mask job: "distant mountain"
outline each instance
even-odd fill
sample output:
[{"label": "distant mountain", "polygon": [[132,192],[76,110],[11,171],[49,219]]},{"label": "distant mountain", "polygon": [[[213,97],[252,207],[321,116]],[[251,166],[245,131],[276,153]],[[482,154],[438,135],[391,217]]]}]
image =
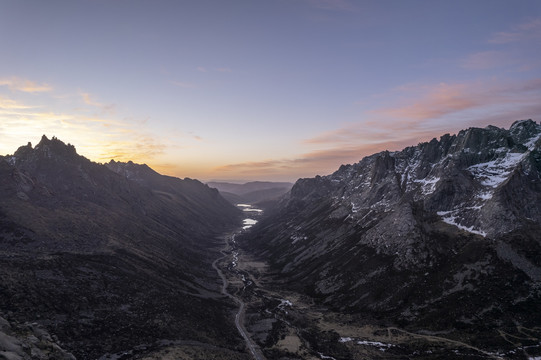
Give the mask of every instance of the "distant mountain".
[{"label": "distant mountain", "polygon": [[0,315],[13,324],[38,323],[57,337],[62,347],[81,359],[95,359],[107,353],[116,353],[145,344],[146,348],[164,339],[187,339],[231,349],[244,346],[228,314],[233,305],[219,294],[219,282],[210,263],[219,256],[216,236],[240,224],[241,212],[221,197],[218,191],[195,180],[162,176],[145,165],[113,162],[103,165],[92,162],[77,154],[74,147],[57,139],[43,136],[39,144],[22,146],[13,155],[0,157]]},{"label": "distant mountain", "polygon": [[229,183],[225,182],[208,182],[207,185],[214,188],[218,189],[224,198],[234,204],[240,203],[255,204],[263,205],[263,207],[267,207],[275,202],[292,188],[293,184],[288,182],[270,182],[256,181],[242,184]]},{"label": "distant mountain", "polygon": [[273,211],[241,239],[244,247],[262,258],[270,261],[275,284],[308,294],[320,302],[338,311],[356,314],[361,318],[426,332],[445,332],[448,337],[466,339],[474,344],[507,347],[506,336],[520,336],[520,326],[528,328],[541,324],[541,126],[532,120],[514,122],[508,130],[496,127],[472,128],[396,152],[385,151],[366,157],[354,165],[344,165],[331,175],[299,180]]}]

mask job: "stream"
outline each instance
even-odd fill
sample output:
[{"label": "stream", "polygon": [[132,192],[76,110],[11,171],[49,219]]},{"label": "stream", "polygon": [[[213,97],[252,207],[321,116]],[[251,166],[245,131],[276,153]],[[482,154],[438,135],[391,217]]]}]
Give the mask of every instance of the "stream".
[{"label": "stream", "polygon": [[[235,243],[235,234],[226,237],[224,247],[220,252],[223,256],[219,257],[212,263],[212,267],[215,269],[222,281],[221,293],[226,296],[232,299],[239,307],[235,317],[235,324],[238,331],[244,340],[250,352],[255,360],[264,360],[265,358],[262,354],[260,349],[251,338],[246,330],[244,323],[245,310],[246,306],[242,299],[228,292],[227,288],[229,283],[226,276],[218,265],[219,262],[231,256],[231,268],[235,268],[237,266],[238,258],[238,253],[235,251],[231,252],[229,251]],[[253,208],[249,205],[245,204],[238,204],[237,206],[243,209],[244,213],[259,215],[263,210]],[[243,224],[244,224],[241,231],[245,231],[258,221],[251,217],[244,218]]]}]

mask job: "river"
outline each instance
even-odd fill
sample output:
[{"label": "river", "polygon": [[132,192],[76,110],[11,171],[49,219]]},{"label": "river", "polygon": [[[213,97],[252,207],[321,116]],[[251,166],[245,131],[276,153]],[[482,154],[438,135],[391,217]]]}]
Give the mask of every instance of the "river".
[{"label": "river", "polygon": [[[237,233],[226,236],[224,246],[220,251],[223,256],[219,257],[212,263],[212,267],[215,269],[222,281],[221,293],[236,302],[239,306],[238,310],[235,316],[235,324],[238,331],[244,340],[251,354],[255,360],[264,360],[265,358],[260,349],[251,338],[244,325],[245,311],[246,305],[241,298],[233,294],[229,293],[228,288],[229,283],[227,277],[218,264],[223,260],[227,259],[226,266],[230,275],[241,276],[236,270],[238,259],[238,253],[235,249],[235,237]],[[248,204],[238,204],[237,206],[242,209],[247,216],[243,221],[243,227],[239,232],[248,230],[252,226],[257,223],[256,217],[262,215],[262,210],[255,208]]]}]

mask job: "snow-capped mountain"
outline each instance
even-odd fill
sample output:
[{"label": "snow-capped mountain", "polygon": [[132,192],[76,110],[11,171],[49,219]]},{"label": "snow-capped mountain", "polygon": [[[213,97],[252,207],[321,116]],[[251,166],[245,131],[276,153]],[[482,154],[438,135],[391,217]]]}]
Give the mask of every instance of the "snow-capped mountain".
[{"label": "snow-capped mountain", "polygon": [[533,311],[532,324],[541,318],[541,178],[541,126],[530,119],[514,122],[509,129],[494,127],[468,129],[395,152],[382,152],[364,158],[356,164],[342,166],[332,175],[299,180],[271,214],[257,225],[243,240],[244,246],[271,261],[277,281],[302,291],[337,309],[365,314],[389,321],[440,330],[475,324],[511,324],[525,320]]},{"label": "snow-capped mountain", "polygon": [[[434,213],[441,217],[442,221],[472,233],[493,238],[517,229],[526,221],[541,223],[541,204],[539,195],[541,155],[540,148],[541,126],[530,120],[516,122],[507,130],[491,126],[484,129],[472,128],[459,132],[456,136],[444,135],[439,139],[397,152],[384,152],[367,157],[354,165],[344,166],[338,171],[322,180],[328,183],[329,194],[333,200],[334,216],[348,215],[344,220],[364,227],[377,214],[389,214],[394,221],[411,224],[391,234],[384,230],[367,236],[374,242],[379,242],[385,245],[401,243],[400,236],[415,235],[411,213],[400,211],[401,205],[416,203],[429,213]],[[513,211],[503,211],[513,205]],[[521,194],[512,194],[518,188]]]}]

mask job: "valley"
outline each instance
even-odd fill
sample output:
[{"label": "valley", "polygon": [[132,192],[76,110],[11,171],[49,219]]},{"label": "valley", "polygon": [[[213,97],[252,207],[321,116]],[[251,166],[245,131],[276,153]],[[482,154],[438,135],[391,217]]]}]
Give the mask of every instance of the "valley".
[{"label": "valley", "polygon": [[[224,236],[224,248],[220,251],[223,255],[212,264],[223,281],[222,293],[231,298],[240,306],[234,318],[240,335],[244,338],[253,359],[336,359],[430,359],[434,358],[457,359],[494,359],[531,358],[530,350],[536,355],[541,341],[541,328],[527,329],[517,327],[518,334],[495,334],[495,342],[511,339],[512,346],[505,351],[500,351],[474,346],[454,331],[437,331],[421,330],[413,332],[393,325],[390,321],[337,312],[306,295],[293,291],[288,291],[286,287],[276,282],[268,263],[251,255],[249,251],[242,247],[237,238],[249,234],[251,226],[246,226],[240,232]],[[258,214],[249,218],[257,224],[257,217],[265,216],[245,204],[243,208],[251,214]]]},{"label": "valley", "polygon": [[510,359],[538,360],[541,356],[541,238],[541,125],[529,120],[515,122],[508,130],[494,127],[472,128],[399,151],[373,154],[352,165],[343,165],[333,174],[298,180],[292,187],[257,182],[241,188],[222,183],[223,190],[240,192],[231,199],[246,198],[240,203],[225,200],[218,190],[196,180],[162,176],[147,166],[128,162],[94,163],[76,153],[74,146],[44,136],[39,144],[22,146],[12,155],[0,156],[0,355],[7,359],[98,359],[102,360],[159,359],[285,360],[290,359]]}]

